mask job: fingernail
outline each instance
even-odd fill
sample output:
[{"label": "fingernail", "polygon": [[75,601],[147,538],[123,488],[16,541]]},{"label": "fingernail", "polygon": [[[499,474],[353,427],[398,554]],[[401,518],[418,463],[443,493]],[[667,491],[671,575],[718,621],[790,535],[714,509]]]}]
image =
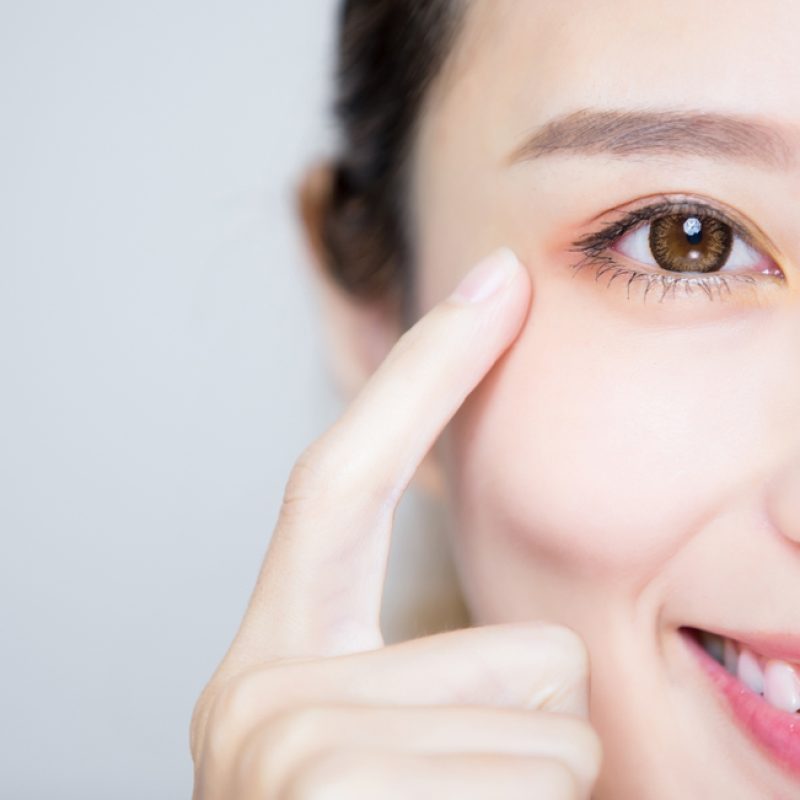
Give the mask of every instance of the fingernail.
[{"label": "fingernail", "polygon": [[496,294],[509,284],[520,268],[520,263],[513,251],[508,248],[502,248],[477,264],[463,279],[451,296],[451,299],[457,302],[473,304],[485,301]]}]

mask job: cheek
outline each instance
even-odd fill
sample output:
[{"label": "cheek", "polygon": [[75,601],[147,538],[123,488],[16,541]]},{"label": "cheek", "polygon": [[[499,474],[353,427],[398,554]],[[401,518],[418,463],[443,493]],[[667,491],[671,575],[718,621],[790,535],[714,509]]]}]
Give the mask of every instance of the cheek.
[{"label": "cheek", "polygon": [[775,379],[778,362],[763,322],[647,329],[601,313],[602,296],[580,308],[567,294],[542,289],[520,339],[464,406],[448,432],[458,535],[466,549],[478,547],[482,561],[489,561],[493,550],[510,548],[519,555],[535,557],[565,572],[641,576],[645,570],[659,566],[718,511],[751,487],[772,446],[780,441],[780,414],[768,406],[782,392]]}]

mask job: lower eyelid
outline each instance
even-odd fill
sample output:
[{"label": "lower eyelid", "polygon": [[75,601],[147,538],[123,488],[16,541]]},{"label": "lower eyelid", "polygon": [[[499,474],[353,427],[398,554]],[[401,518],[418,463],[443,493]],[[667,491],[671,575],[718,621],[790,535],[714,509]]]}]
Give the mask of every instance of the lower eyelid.
[{"label": "lower eyelid", "polygon": [[723,272],[702,274],[698,273],[670,273],[666,271],[637,270],[625,266],[611,257],[599,255],[587,257],[577,264],[573,265],[574,277],[585,269],[593,273],[595,282],[607,289],[621,288],[629,301],[639,297],[645,304],[650,298],[658,303],[667,300],[701,298],[707,301],[726,301],[733,298],[738,287],[756,290],[760,282],[754,274],[743,272]]}]

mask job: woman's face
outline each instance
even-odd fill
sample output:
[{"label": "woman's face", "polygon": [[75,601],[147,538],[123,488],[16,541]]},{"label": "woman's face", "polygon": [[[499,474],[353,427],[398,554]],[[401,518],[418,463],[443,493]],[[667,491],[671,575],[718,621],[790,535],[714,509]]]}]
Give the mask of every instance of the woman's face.
[{"label": "woman's face", "polygon": [[[468,265],[497,246],[511,245],[533,276],[531,314],[517,342],[461,410],[440,443],[447,465],[456,557],[470,608],[477,624],[545,618],[571,626],[585,638],[591,654],[592,719],[605,743],[605,761],[597,798],[784,798],[800,796],[800,774],[740,725],[679,632],[681,625],[730,634],[736,639],[764,633],[800,636],[800,58],[800,5],[793,0],[713,1],[475,0],[451,61],[430,95],[415,154],[413,198],[418,249],[418,312],[445,296]],[[699,216],[661,227],[661,263],[653,259],[646,220],[587,257],[574,243],[655,202],[700,203]],[[718,264],[704,283],[675,271],[679,263]],[[566,128],[542,132],[542,125],[566,118]],[[664,110],[706,115],[681,120]],[[751,243],[733,230],[724,220],[736,221]],[[595,110],[624,115],[597,119]],[[519,149],[538,133],[525,155]],[[723,214],[720,227],[707,214]]]}]

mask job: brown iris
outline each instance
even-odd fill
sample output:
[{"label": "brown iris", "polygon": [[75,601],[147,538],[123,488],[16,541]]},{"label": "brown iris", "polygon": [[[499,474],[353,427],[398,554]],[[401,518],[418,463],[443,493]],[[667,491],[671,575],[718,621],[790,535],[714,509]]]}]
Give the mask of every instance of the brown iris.
[{"label": "brown iris", "polygon": [[659,266],[666,270],[680,272],[699,272],[704,273],[717,271],[725,265],[733,244],[734,235],[731,227],[716,219],[701,215],[681,214],[664,216],[653,220],[650,225],[649,243],[652,254]]}]

